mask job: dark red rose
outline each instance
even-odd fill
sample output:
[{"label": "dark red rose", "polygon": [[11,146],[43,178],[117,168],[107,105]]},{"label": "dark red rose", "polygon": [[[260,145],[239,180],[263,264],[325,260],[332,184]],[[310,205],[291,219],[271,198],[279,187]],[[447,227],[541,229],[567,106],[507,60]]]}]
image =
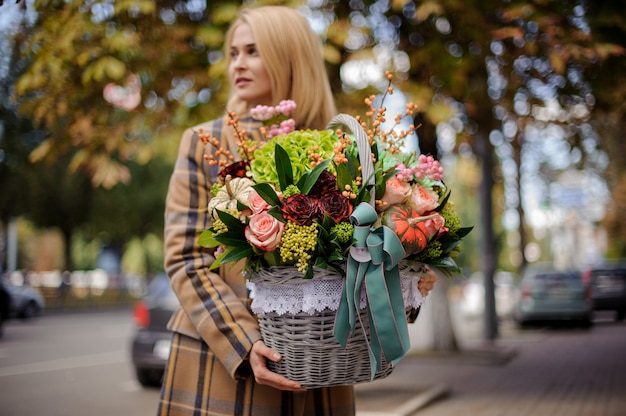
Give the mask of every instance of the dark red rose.
[{"label": "dark red rose", "polygon": [[325,192],[319,199],[319,202],[323,211],[337,223],[348,219],[352,213],[353,208],[349,201],[349,199],[345,197],[338,191]]},{"label": "dark red rose", "polygon": [[317,198],[302,194],[294,194],[285,199],[281,208],[281,212],[284,218],[293,222],[299,225],[309,225],[316,219],[321,219],[323,212],[318,202]]},{"label": "dark red rose", "polygon": [[247,169],[249,166],[249,161],[239,161],[231,164],[227,166],[219,173],[219,177],[223,180],[229,175],[233,178],[238,177],[245,177]]},{"label": "dark red rose", "polygon": [[333,191],[337,189],[336,178],[333,174],[328,171],[324,170],[318,178],[316,182],[310,190],[309,195],[320,195],[327,192]]}]

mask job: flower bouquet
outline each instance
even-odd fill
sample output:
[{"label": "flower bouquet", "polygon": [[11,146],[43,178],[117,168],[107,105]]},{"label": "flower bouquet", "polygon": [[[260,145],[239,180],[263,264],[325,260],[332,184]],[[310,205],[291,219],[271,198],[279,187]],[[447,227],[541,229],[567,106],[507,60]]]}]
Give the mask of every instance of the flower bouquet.
[{"label": "flower bouquet", "polygon": [[[200,234],[199,245],[216,249],[214,268],[244,259],[244,268],[265,343],[284,355],[280,363],[268,363],[271,369],[307,387],[353,384],[384,377],[391,373],[393,366],[409,349],[406,309],[419,307],[421,300],[415,275],[400,272],[428,264],[450,272],[459,271],[454,258],[462,238],[472,229],[461,227],[443,179],[443,169],[433,157],[400,152],[402,141],[414,128],[399,132],[381,130],[385,108],[373,109],[372,98],[367,98],[371,123],[343,114],[334,118],[327,130],[295,130],[289,116],[296,104],[288,100],[275,107],[257,107],[250,113],[270,127],[264,130],[266,143],[254,143],[239,129],[234,114],[230,121],[238,135],[241,161],[232,162],[210,157],[209,163],[222,164],[221,180],[212,190],[213,196],[208,207],[214,225]],[[396,116],[397,125],[403,116],[412,114],[415,108],[411,103],[405,115]],[[217,140],[200,135],[205,142],[217,144]]]}]

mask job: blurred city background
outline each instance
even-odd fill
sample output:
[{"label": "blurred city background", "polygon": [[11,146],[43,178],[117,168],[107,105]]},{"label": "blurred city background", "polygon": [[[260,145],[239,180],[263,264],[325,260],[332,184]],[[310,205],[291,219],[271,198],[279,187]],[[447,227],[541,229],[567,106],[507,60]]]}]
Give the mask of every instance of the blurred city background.
[{"label": "blurred city background", "polygon": [[[137,326],[147,325],[148,310],[162,308],[150,291],[163,276],[163,215],[165,194],[183,129],[222,114],[228,93],[222,46],[226,29],[243,4],[283,4],[299,8],[322,39],[329,76],[340,112],[365,115],[364,97],[385,92],[387,69],[394,74],[394,96],[387,104],[389,118],[410,101],[420,105],[414,120],[418,134],[406,148],[435,156],[442,162],[454,205],[465,225],[474,225],[457,260],[464,273],[456,279],[441,277],[412,333],[413,348],[428,351],[459,351],[483,342],[491,346],[515,327],[537,318],[570,319],[588,328],[601,308],[609,311],[608,320],[622,321],[626,312],[626,278],[621,260],[626,257],[626,107],[626,57],[626,19],[621,2],[512,0],[479,2],[387,0],[229,1],[200,1],[106,0],[66,1],[0,0],[0,270],[4,291],[0,320],[99,309],[134,308]],[[544,316],[536,309],[549,300],[561,308],[559,314]],[[8,329],[21,334],[18,324],[11,322]],[[123,333],[135,337],[135,329]]]}]

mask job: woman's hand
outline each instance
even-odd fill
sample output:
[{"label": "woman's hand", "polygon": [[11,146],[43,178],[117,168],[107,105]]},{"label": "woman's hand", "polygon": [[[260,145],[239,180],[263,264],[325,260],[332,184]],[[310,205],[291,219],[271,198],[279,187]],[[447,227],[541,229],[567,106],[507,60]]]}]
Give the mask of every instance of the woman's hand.
[{"label": "woman's hand", "polygon": [[306,391],[298,382],[292,381],[278,374],[271,371],[267,368],[266,360],[268,359],[274,362],[279,362],[282,358],[278,352],[266,346],[261,339],[253,344],[249,357],[249,361],[256,381],[259,384],[267,385],[280,390],[297,391]]},{"label": "woman's hand", "polygon": [[426,297],[430,291],[434,288],[434,285],[437,280],[437,274],[433,270],[426,266],[426,273],[419,279],[418,284],[418,289],[422,296]]}]

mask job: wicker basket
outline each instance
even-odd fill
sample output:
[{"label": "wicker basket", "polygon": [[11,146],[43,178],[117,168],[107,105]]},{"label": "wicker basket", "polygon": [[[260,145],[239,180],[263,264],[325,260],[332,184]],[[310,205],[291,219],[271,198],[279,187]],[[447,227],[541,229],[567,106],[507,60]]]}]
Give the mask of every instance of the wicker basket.
[{"label": "wicker basket", "polygon": [[[306,312],[285,314],[271,313],[259,313],[258,316],[262,337],[267,346],[280,352],[283,357],[277,364],[268,360],[268,368],[272,371],[299,382],[306,388],[313,388],[344,385],[350,385],[371,381],[370,361],[365,333],[369,333],[369,321],[366,310],[362,310],[355,334],[349,338],[345,350],[335,339],[333,333],[336,310],[327,309],[311,314]],[[251,276],[255,286],[308,283],[295,268],[281,267],[261,271]],[[314,279],[343,279],[338,273],[327,270],[316,269]],[[383,378],[392,373],[392,366],[384,360],[375,375],[375,379]]]},{"label": "wicker basket", "polygon": [[[370,334],[369,321],[367,309],[362,309],[353,336],[348,339],[345,350],[333,336],[336,309],[330,308],[311,314],[306,312],[282,314],[265,312],[257,313],[263,339],[266,345],[281,353],[283,357],[279,363],[268,362],[268,366],[271,370],[292,380],[300,382],[304,388],[313,388],[355,384],[372,381],[371,367],[366,334]],[[369,183],[373,184],[373,164],[370,156],[371,151],[366,134],[357,120],[350,115],[338,114],[329,124],[329,128],[339,127],[354,134],[360,158],[363,178],[369,178]],[[253,274],[250,281],[255,285],[270,285],[306,283],[302,276],[295,268],[281,267],[262,270]],[[384,378],[393,372],[392,364],[387,362],[383,357],[373,379]],[[316,269],[313,279],[344,279],[341,275],[332,271]],[[369,203],[374,204],[374,192]]]}]

